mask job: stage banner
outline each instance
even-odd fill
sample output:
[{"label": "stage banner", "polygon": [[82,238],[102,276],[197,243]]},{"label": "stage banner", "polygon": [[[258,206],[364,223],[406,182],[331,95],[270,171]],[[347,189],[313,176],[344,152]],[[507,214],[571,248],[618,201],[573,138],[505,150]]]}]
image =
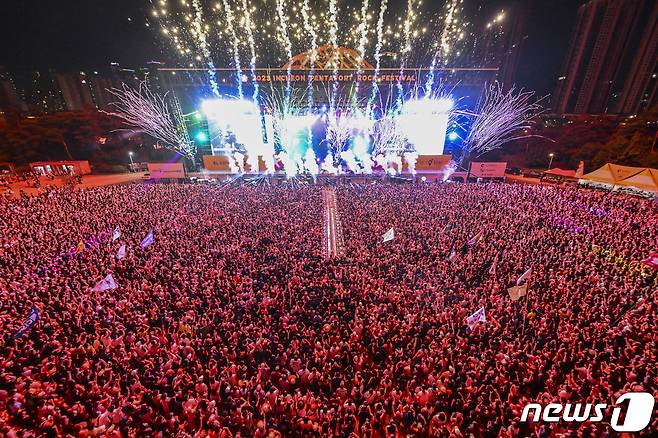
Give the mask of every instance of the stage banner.
[{"label": "stage banner", "polygon": [[505,175],[505,171],[507,166],[507,162],[471,162],[470,169],[470,177],[489,178],[503,178]]},{"label": "stage banner", "polygon": [[264,160],[262,155],[258,155],[258,168],[257,170],[253,169],[249,161],[249,157],[245,155],[244,160],[244,166],[245,172],[253,172],[264,173],[267,169],[266,164]]},{"label": "stage banner", "polygon": [[182,178],[186,178],[183,163],[147,163],[148,172],[150,173],[150,179],[157,180],[163,178],[169,178],[173,179]]},{"label": "stage banner", "polygon": [[452,159],[452,155],[419,155],[417,160],[415,169],[417,173],[437,173],[443,171],[448,165]]},{"label": "stage banner", "polygon": [[229,163],[230,158],[229,156],[221,155],[203,155],[203,164],[205,169],[208,170],[224,172],[228,173],[232,173],[230,162]]}]

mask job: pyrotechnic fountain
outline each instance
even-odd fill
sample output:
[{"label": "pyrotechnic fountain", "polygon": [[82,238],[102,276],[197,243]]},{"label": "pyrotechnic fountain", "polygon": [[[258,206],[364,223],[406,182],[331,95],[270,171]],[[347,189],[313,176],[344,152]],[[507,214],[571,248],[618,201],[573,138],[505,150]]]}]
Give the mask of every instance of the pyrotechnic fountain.
[{"label": "pyrotechnic fountain", "polygon": [[247,40],[249,45],[250,57],[250,70],[253,87],[253,98],[254,102],[258,102],[259,90],[259,86],[256,75],[256,50],[253,32],[250,5],[247,4],[247,0],[242,0],[242,7],[245,15],[244,18],[244,23],[247,34]]},{"label": "pyrotechnic fountain", "polygon": [[[414,175],[419,157],[442,155],[447,131],[459,117],[461,125],[470,129],[463,138],[463,156],[480,154],[524,136],[520,131],[539,110],[532,93],[507,91],[498,86],[487,87],[476,111],[464,111],[436,72],[447,70],[458,57],[469,23],[462,18],[464,0],[445,0],[432,16],[419,0],[407,0],[399,15],[388,0],[362,0],[359,6],[342,10],[337,0],[265,0],[257,6],[250,0],[224,0],[220,2],[151,0],[155,17],[183,60],[203,62],[207,68],[209,88],[215,99],[204,99],[203,110],[207,118],[213,151],[233,155],[239,170],[245,171],[243,157],[252,171],[259,171],[258,156],[264,161],[267,172],[274,172],[278,162],[289,176],[304,171],[316,176],[320,171],[368,173],[379,167],[392,175],[403,171],[403,162],[408,172]],[[135,109],[145,105],[124,89],[115,92],[123,97],[123,119],[133,127],[157,125],[157,121],[140,121]],[[215,75],[218,58],[234,70],[235,96],[223,95]],[[281,58],[290,60],[284,67],[285,75],[258,74],[257,63],[282,65]],[[184,129],[184,122],[173,117],[173,122],[154,132]],[[189,139],[171,138],[168,147],[186,150]],[[326,85],[326,101],[316,97],[317,83]],[[306,89],[300,95],[292,85],[293,81],[306,83]],[[249,75],[242,75],[241,59],[249,59]],[[430,67],[412,72],[411,61]],[[276,91],[275,82],[286,84],[281,92]],[[339,83],[352,85],[348,91],[340,90]],[[374,67],[365,61],[368,56],[374,58]],[[355,50],[341,48],[339,44],[352,45]],[[421,70],[427,72],[421,85]],[[429,59],[423,59],[423,53],[431,53]],[[393,61],[394,69],[384,63]],[[365,84],[371,88],[361,93]]]},{"label": "pyrotechnic fountain", "polygon": [[381,54],[383,41],[384,23],[384,15],[385,15],[388,2],[387,0],[381,0],[380,8],[376,31],[376,41],[374,57],[376,62],[376,65],[373,77],[370,98],[369,97],[366,114],[371,117],[371,110],[378,93],[378,86],[377,79],[379,75],[381,63]]},{"label": "pyrotechnic fountain", "polygon": [[234,18],[232,10],[227,1],[228,0],[224,0],[224,5],[226,13],[226,19],[227,27],[231,35],[232,43],[233,58],[234,64],[236,81],[238,92],[238,96],[241,100],[243,96],[242,81],[242,72],[240,60],[239,43],[234,26]]}]

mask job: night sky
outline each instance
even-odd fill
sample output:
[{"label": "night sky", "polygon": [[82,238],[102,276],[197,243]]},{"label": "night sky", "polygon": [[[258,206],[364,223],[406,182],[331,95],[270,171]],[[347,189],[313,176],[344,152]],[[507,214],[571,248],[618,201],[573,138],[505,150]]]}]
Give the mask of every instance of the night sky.
[{"label": "night sky", "polygon": [[[67,71],[91,69],[105,69],[112,60],[128,67],[142,66],[146,61],[157,60],[175,64],[167,40],[160,38],[157,22],[151,21],[151,28],[145,25],[151,7],[147,0],[22,0],[3,3],[0,19],[0,65],[14,72],[51,68]],[[541,94],[551,93],[557,77],[576,16],[577,7],[583,1],[575,0],[524,0],[523,4],[529,11],[525,41],[517,74],[517,84],[535,90]],[[480,8],[493,11],[497,9],[514,7],[518,2],[510,0],[465,0],[466,8]],[[404,5],[404,1],[393,0],[393,6]],[[339,0],[339,4],[356,3],[351,0]]]}]

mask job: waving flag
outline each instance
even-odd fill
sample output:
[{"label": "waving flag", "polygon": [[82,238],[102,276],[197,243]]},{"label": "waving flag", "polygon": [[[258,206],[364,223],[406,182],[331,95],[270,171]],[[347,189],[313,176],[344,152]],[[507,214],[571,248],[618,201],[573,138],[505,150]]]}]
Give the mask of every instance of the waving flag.
[{"label": "waving flag", "polygon": [[516,284],[519,285],[530,277],[532,273],[532,267],[531,267],[517,279]]},{"label": "waving flag", "polygon": [[121,232],[119,227],[117,226],[114,230],[112,236],[112,241],[115,241],[121,237]]},{"label": "waving flag", "polygon": [[470,239],[469,240],[467,243],[469,246],[472,246],[479,242],[481,239],[482,241],[482,231],[480,231],[480,232]]},{"label": "waving flag", "polygon": [[141,242],[140,245],[141,248],[144,249],[148,248],[150,245],[154,243],[154,235],[153,230],[150,230]]},{"label": "waving flag", "polygon": [[117,253],[116,258],[120,260],[126,257],[126,244],[123,244],[119,249]]},{"label": "waving flag", "polygon": [[111,273],[109,275],[99,282],[97,283],[93,289],[93,291],[100,292],[111,289],[116,289],[118,286],[113,277]]},{"label": "waving flag", "polygon": [[448,258],[449,261],[452,261],[456,256],[456,252],[453,248]]},{"label": "waving flag", "polygon": [[23,323],[19,330],[12,336],[13,339],[17,339],[32,328],[40,318],[38,310],[36,307],[32,307],[29,314],[27,318]]},{"label": "waving flag", "polygon": [[658,252],[650,253],[649,257],[643,260],[642,261],[643,264],[650,267],[654,269],[658,269]]},{"label": "waving flag", "polygon": [[491,275],[496,275],[497,263],[497,257],[496,257],[493,262],[488,272]]},{"label": "waving flag", "polygon": [[393,228],[392,228],[386,232],[383,236],[383,240],[382,243],[385,243],[394,239],[395,236]]},{"label": "waving flag", "polygon": [[486,322],[485,308],[483,307],[479,308],[475,313],[467,317],[467,323],[469,328],[472,329],[477,323],[482,322]]},{"label": "waving flag", "polygon": [[83,240],[81,240],[78,244],[76,248],[76,252],[78,253],[82,253],[85,249],[85,244]]},{"label": "waving flag", "polygon": [[508,293],[510,297],[513,301],[516,301],[527,294],[527,289],[528,287],[527,282],[526,284],[518,286],[514,286],[508,289]]}]

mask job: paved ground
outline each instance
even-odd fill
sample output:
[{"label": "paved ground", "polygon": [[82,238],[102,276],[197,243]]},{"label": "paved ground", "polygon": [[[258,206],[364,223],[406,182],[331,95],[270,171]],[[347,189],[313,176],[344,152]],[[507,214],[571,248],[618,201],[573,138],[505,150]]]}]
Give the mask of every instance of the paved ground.
[{"label": "paved ground", "polygon": [[323,199],[325,211],[324,224],[324,229],[325,253],[327,258],[330,258],[342,255],[343,251],[343,244],[342,231],[340,223],[336,201],[336,196],[333,188],[323,189]]}]

